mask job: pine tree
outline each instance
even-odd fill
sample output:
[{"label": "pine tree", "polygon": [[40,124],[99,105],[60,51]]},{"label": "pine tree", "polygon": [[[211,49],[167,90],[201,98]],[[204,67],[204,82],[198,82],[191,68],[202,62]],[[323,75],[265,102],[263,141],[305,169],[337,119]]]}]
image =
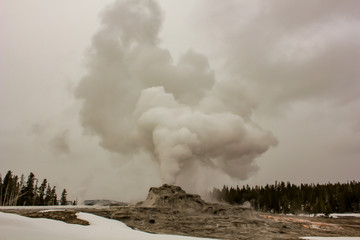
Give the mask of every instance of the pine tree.
[{"label": "pine tree", "polygon": [[3,185],[2,193],[2,197],[1,201],[2,205],[6,206],[7,205],[8,197],[10,191],[10,187],[12,179],[12,172],[10,171],[8,171],[4,178]]},{"label": "pine tree", "polygon": [[[3,179],[0,173],[0,206],[13,206],[48,205],[59,205],[57,198],[56,187],[51,188],[46,179],[43,180],[42,184],[38,188],[38,180],[32,172],[29,175],[26,182],[23,174],[22,174],[19,182],[19,176],[13,175],[12,171],[8,171],[5,177]],[[66,198],[67,194],[66,190],[64,189],[62,198],[62,202],[67,202]]]},{"label": "pine tree", "polygon": [[48,184],[46,190],[44,201],[44,205],[51,205],[52,193],[51,189],[50,184]]},{"label": "pine tree", "polygon": [[11,190],[9,196],[8,205],[10,206],[14,206],[16,205],[19,191],[19,189],[18,176],[15,175],[12,180],[11,186]]},{"label": "pine tree", "polygon": [[60,204],[63,205],[67,205],[67,193],[66,189],[64,189],[61,196]]},{"label": "pine tree", "polygon": [[249,201],[256,210],[287,213],[289,212],[294,213],[302,212],[311,213],[323,213],[328,214],[334,212],[359,212],[360,206],[360,182],[354,181],[342,184],[338,183],[334,184],[329,183],[321,185],[319,184],[302,184],[299,186],[291,185],[288,181],[286,185],[284,182],[276,182],[272,185],[267,185],[264,187],[260,187],[256,186],[251,188],[248,186],[240,188],[237,185],[236,189],[232,187],[223,186],[222,190],[216,189],[212,191],[213,196],[218,200],[227,202],[233,204],[241,204],[247,201]]},{"label": "pine tree", "polygon": [[58,205],[57,198],[56,190],[56,186],[54,186],[51,191],[52,193],[51,194],[52,196],[51,205]]},{"label": "pine tree", "polygon": [[25,185],[25,178],[23,173],[20,178],[20,181],[18,189],[17,203],[16,204],[17,206],[21,206],[24,205],[24,198],[23,198]]},{"label": "pine tree", "polygon": [[23,195],[22,198],[23,205],[30,206],[30,205],[34,205],[34,189],[35,175],[31,172],[28,177],[28,178],[27,182],[25,186],[22,190],[21,193],[22,191],[21,195]]},{"label": "pine tree", "polygon": [[2,191],[1,196],[2,194],[1,201],[1,205],[8,206],[14,205],[14,199],[16,195],[18,178],[17,176],[13,176],[11,171],[8,171],[4,179],[3,184]]},{"label": "pine tree", "polygon": [[39,179],[35,178],[35,182],[34,186],[33,195],[32,205],[37,205],[38,200],[39,202],[38,187],[38,180]]},{"label": "pine tree", "polygon": [[47,179],[44,179],[38,190],[38,201],[36,205],[43,205],[41,206],[45,205],[45,194],[47,183]]}]

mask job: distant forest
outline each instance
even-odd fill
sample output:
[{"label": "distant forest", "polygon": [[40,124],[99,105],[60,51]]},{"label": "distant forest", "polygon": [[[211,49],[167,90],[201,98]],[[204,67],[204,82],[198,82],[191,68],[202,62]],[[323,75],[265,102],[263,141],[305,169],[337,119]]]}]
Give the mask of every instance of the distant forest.
[{"label": "distant forest", "polygon": [[280,213],[291,213],[295,214],[300,213],[307,213],[312,214],[321,213],[328,214],[333,213],[356,212],[360,212],[360,182],[352,181],[347,183],[309,184],[302,184],[299,186],[286,182],[276,182],[272,185],[249,187],[250,186],[236,187],[236,188],[225,186],[221,190],[216,188],[210,193],[217,201],[223,201],[235,205],[240,205],[250,201],[252,207],[256,210],[260,211]]},{"label": "distant forest", "polygon": [[[38,180],[32,172],[28,176],[26,182],[23,173],[20,178],[12,173],[12,171],[8,171],[3,180],[0,175],[0,206],[33,206],[56,205],[67,205],[71,203],[67,199],[67,193],[66,189],[63,190],[61,196],[60,200],[58,200],[56,191],[56,187],[51,187],[45,178],[38,187]],[[75,202],[71,204],[76,204]]]}]

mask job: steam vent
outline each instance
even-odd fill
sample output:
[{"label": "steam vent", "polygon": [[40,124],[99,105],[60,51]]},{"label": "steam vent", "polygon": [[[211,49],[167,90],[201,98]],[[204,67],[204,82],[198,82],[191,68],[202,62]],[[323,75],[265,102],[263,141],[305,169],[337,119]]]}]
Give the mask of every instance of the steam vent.
[{"label": "steam vent", "polygon": [[189,194],[184,191],[181,187],[172,185],[165,184],[159,187],[151,187],[149,191],[148,195],[145,201],[140,202],[136,204],[136,207],[145,208],[151,208],[157,211],[163,212],[174,211],[178,213],[206,214],[217,215],[242,214],[244,216],[248,216],[252,215],[252,211],[250,208],[237,206],[238,207],[233,207],[229,205],[225,204],[211,203],[203,201],[200,196],[196,194]]},{"label": "steam vent", "polygon": [[148,195],[145,201],[138,204],[143,207],[158,207],[163,208],[184,209],[189,209],[200,210],[204,208],[207,204],[203,201],[199,195],[193,194],[187,194],[181,187],[165,184],[159,187],[154,187],[150,188]]}]

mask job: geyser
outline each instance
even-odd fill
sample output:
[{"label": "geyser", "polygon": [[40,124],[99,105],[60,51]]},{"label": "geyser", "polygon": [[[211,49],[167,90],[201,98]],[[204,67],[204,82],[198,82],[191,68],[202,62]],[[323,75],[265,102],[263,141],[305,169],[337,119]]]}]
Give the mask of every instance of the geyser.
[{"label": "geyser", "polygon": [[[158,163],[163,181],[170,184],[182,183],[190,186],[202,178],[208,179],[213,178],[214,174],[197,174],[206,171],[227,176],[234,179],[246,179],[250,173],[256,170],[254,159],[268,150],[270,146],[276,145],[277,141],[271,133],[263,129],[250,119],[251,106],[246,104],[246,98],[236,91],[237,83],[225,80],[218,81],[210,67],[206,57],[191,50],[184,54],[178,61],[174,62],[168,50],[159,47],[159,40],[158,36],[162,20],[161,10],[156,2],[149,0],[139,0],[135,1],[117,1],[106,9],[102,16],[102,26],[99,32],[93,37],[92,46],[90,50],[87,73],[81,80],[76,90],[76,98],[83,100],[80,114],[83,127],[101,139],[100,145],[109,151],[125,156],[132,156],[140,152],[145,152],[147,157]],[[239,99],[243,99],[241,105],[246,107],[239,108]]]}]

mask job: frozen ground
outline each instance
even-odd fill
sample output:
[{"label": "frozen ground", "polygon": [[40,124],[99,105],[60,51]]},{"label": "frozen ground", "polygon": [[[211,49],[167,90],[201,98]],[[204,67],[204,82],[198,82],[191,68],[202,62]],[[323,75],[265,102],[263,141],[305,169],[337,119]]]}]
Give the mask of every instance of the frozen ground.
[{"label": "frozen ground", "polygon": [[34,240],[46,240],[50,239],[55,240],[85,240],[96,240],[100,239],[115,240],[141,240],[145,239],[152,240],[163,240],[167,239],[180,240],[193,240],[200,239],[204,240],[206,238],[198,238],[172,235],[154,234],[147,233],[131,229],[121,222],[101,217],[87,213],[78,213],[78,218],[88,221],[91,225],[85,226],[74,224],[69,224],[59,221],[47,219],[39,219],[29,218],[13,214],[0,212],[0,240]]}]

